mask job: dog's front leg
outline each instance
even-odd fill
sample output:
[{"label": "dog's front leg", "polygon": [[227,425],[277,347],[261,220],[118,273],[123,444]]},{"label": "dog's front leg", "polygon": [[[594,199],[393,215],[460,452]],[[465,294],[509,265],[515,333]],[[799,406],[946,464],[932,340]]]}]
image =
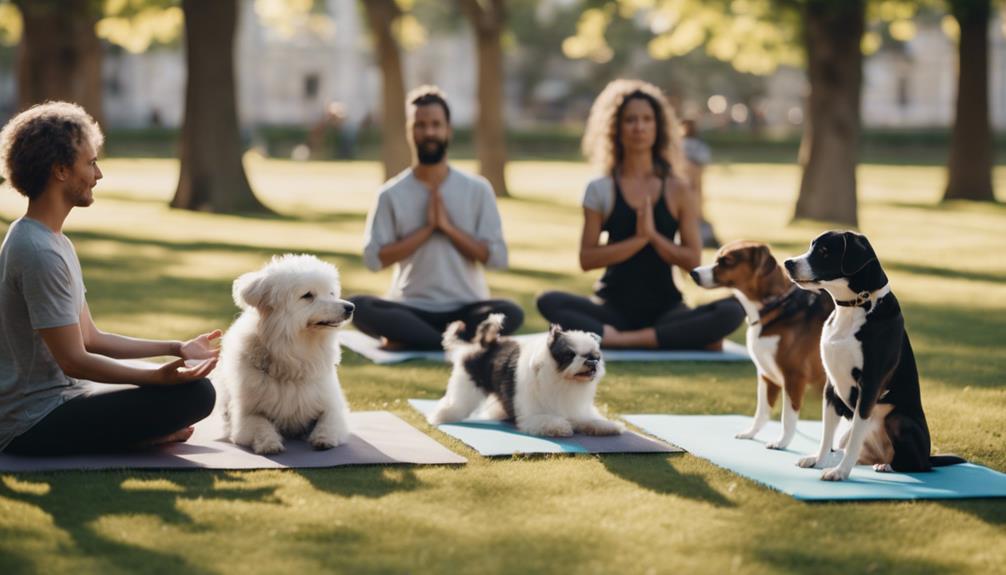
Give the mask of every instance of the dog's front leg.
[{"label": "dog's front leg", "polygon": [[263,416],[256,414],[240,414],[232,412],[234,418],[232,422],[233,428],[231,440],[236,444],[249,447],[257,454],[270,454],[282,452],[284,448],[282,435],[278,432],[273,423]]},{"label": "dog's front leg", "polygon": [[570,419],[573,428],[575,432],[595,436],[602,436],[617,435],[624,432],[625,426],[619,422],[610,420],[604,417],[597,408],[597,407],[591,404],[590,409],[580,410]]},{"label": "dog's front leg", "polygon": [[864,418],[861,414],[859,408],[855,412],[844,455],[837,466],[825,470],[820,479],[827,481],[841,481],[847,479],[858,461],[869,426],[869,416]]},{"label": "dog's front leg", "polygon": [[[831,405],[826,393],[822,405],[822,409],[823,431],[819,450],[816,456],[808,456],[803,458],[798,461],[797,465],[804,468],[808,468],[812,467],[820,469],[826,466],[834,444],[834,437],[840,420],[840,416],[836,411],[834,406]],[[827,390],[830,383],[826,383],[825,389]]]},{"label": "dog's front leg", "polygon": [[785,449],[790,443],[795,435],[796,431],[799,413],[793,404],[793,399],[786,392],[784,386],[782,397],[782,433],[780,437],[773,442],[766,444],[766,447],[770,449]]},{"label": "dog's front leg", "polygon": [[546,414],[535,414],[526,416],[518,415],[516,421],[518,429],[523,432],[539,436],[562,437],[567,437],[572,436],[574,432],[573,427],[567,419],[556,415]]},{"label": "dog's front leg", "polygon": [[758,373],[757,396],[757,405],[754,419],[750,427],[745,431],[736,434],[734,438],[743,439],[752,439],[758,434],[770,418],[771,408],[768,398],[768,386],[773,384],[768,381],[763,374]]},{"label": "dog's front leg", "polygon": [[349,415],[349,408],[340,388],[336,387],[329,404],[321,414],[308,438],[308,442],[316,449],[329,449],[343,444],[347,442],[351,434],[348,421]]}]

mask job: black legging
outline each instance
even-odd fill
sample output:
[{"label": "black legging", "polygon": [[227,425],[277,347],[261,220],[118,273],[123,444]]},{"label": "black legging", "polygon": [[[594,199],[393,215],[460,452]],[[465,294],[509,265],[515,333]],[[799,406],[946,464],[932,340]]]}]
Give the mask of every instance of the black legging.
[{"label": "black legging", "polygon": [[556,323],[567,329],[581,330],[603,335],[603,325],[609,325],[620,331],[651,327],[655,329],[658,349],[701,349],[724,338],[739,326],[745,316],[744,308],[732,297],[702,305],[692,309],[682,303],[654,318],[643,321],[633,320],[609,305],[599,304],[585,297],[558,291],[551,291],[538,296],[537,306],[542,316],[551,323]]},{"label": "black legging", "polygon": [[447,312],[431,312],[372,296],[357,296],[349,299],[356,306],[352,322],[362,332],[375,338],[383,337],[412,349],[432,350],[441,348],[442,333],[451,322],[459,320],[465,322],[466,330],[460,335],[464,339],[470,339],[479,323],[493,313],[501,313],[505,316],[503,334],[513,333],[522,325],[524,316],[522,309],[513,301],[498,299],[475,302]]},{"label": "black legging", "polygon": [[208,378],[182,384],[163,386],[133,386],[94,384],[94,391],[63,403],[30,429],[10,442],[3,452],[20,455],[59,455],[124,451],[188,427],[205,418],[212,412],[215,401],[215,390]]}]

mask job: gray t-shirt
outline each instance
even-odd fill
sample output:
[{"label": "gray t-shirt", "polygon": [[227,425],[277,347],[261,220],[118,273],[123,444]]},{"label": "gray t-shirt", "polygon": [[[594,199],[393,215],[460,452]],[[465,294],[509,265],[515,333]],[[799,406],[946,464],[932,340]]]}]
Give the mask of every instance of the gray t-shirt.
[{"label": "gray t-shirt", "polygon": [[[388,298],[430,312],[449,311],[473,302],[489,299],[489,292],[482,266],[462,255],[444,234],[436,232],[411,255],[397,263]],[[387,182],[379,191],[375,208],[368,215],[364,243],[363,260],[368,269],[376,271],[382,268],[378,255],[381,248],[415,232],[427,224],[428,188],[414,176],[411,167]],[[503,269],[507,267],[508,256],[494,194],[488,181],[481,177],[468,175],[452,168],[439,190],[451,222],[467,234],[486,243],[489,251],[488,268]]]},{"label": "gray t-shirt", "polygon": [[42,339],[37,330],[77,324],[85,303],[85,291],[80,264],[70,240],[63,234],[54,232],[42,223],[29,218],[21,218],[11,225],[0,248],[0,452],[15,437],[25,432],[66,400],[84,393],[83,385],[64,374]]}]

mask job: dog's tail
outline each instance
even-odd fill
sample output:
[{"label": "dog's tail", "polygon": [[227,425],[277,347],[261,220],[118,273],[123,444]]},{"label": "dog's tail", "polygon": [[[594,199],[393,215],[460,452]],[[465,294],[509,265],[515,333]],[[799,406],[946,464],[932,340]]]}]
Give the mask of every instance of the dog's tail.
[{"label": "dog's tail", "polygon": [[465,343],[460,334],[467,328],[463,321],[458,320],[449,324],[443,334],[442,341],[443,348],[448,351],[456,347],[461,344]]},{"label": "dog's tail", "polygon": [[934,467],[940,467],[959,464],[968,462],[966,460],[956,455],[949,454],[947,455],[930,455],[930,464]]},{"label": "dog's tail", "polygon": [[499,313],[489,315],[487,319],[480,323],[472,341],[481,347],[485,347],[498,340],[503,328],[504,315]]}]

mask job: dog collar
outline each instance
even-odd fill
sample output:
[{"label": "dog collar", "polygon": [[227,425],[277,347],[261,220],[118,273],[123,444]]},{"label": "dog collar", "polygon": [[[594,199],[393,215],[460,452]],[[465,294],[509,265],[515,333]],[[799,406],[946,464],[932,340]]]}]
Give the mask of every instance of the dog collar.
[{"label": "dog collar", "polygon": [[753,320],[748,315],[745,319],[749,326],[754,326],[760,323],[764,315],[780,307],[790,299],[793,295],[799,291],[798,285],[794,284],[784,293],[765,304],[758,312],[758,317]]},{"label": "dog collar", "polygon": [[854,299],[848,300],[835,300],[835,304],[842,307],[872,307],[872,300],[879,299],[887,295],[891,290],[889,284],[885,284],[885,286],[874,292],[866,291],[859,292]]}]

